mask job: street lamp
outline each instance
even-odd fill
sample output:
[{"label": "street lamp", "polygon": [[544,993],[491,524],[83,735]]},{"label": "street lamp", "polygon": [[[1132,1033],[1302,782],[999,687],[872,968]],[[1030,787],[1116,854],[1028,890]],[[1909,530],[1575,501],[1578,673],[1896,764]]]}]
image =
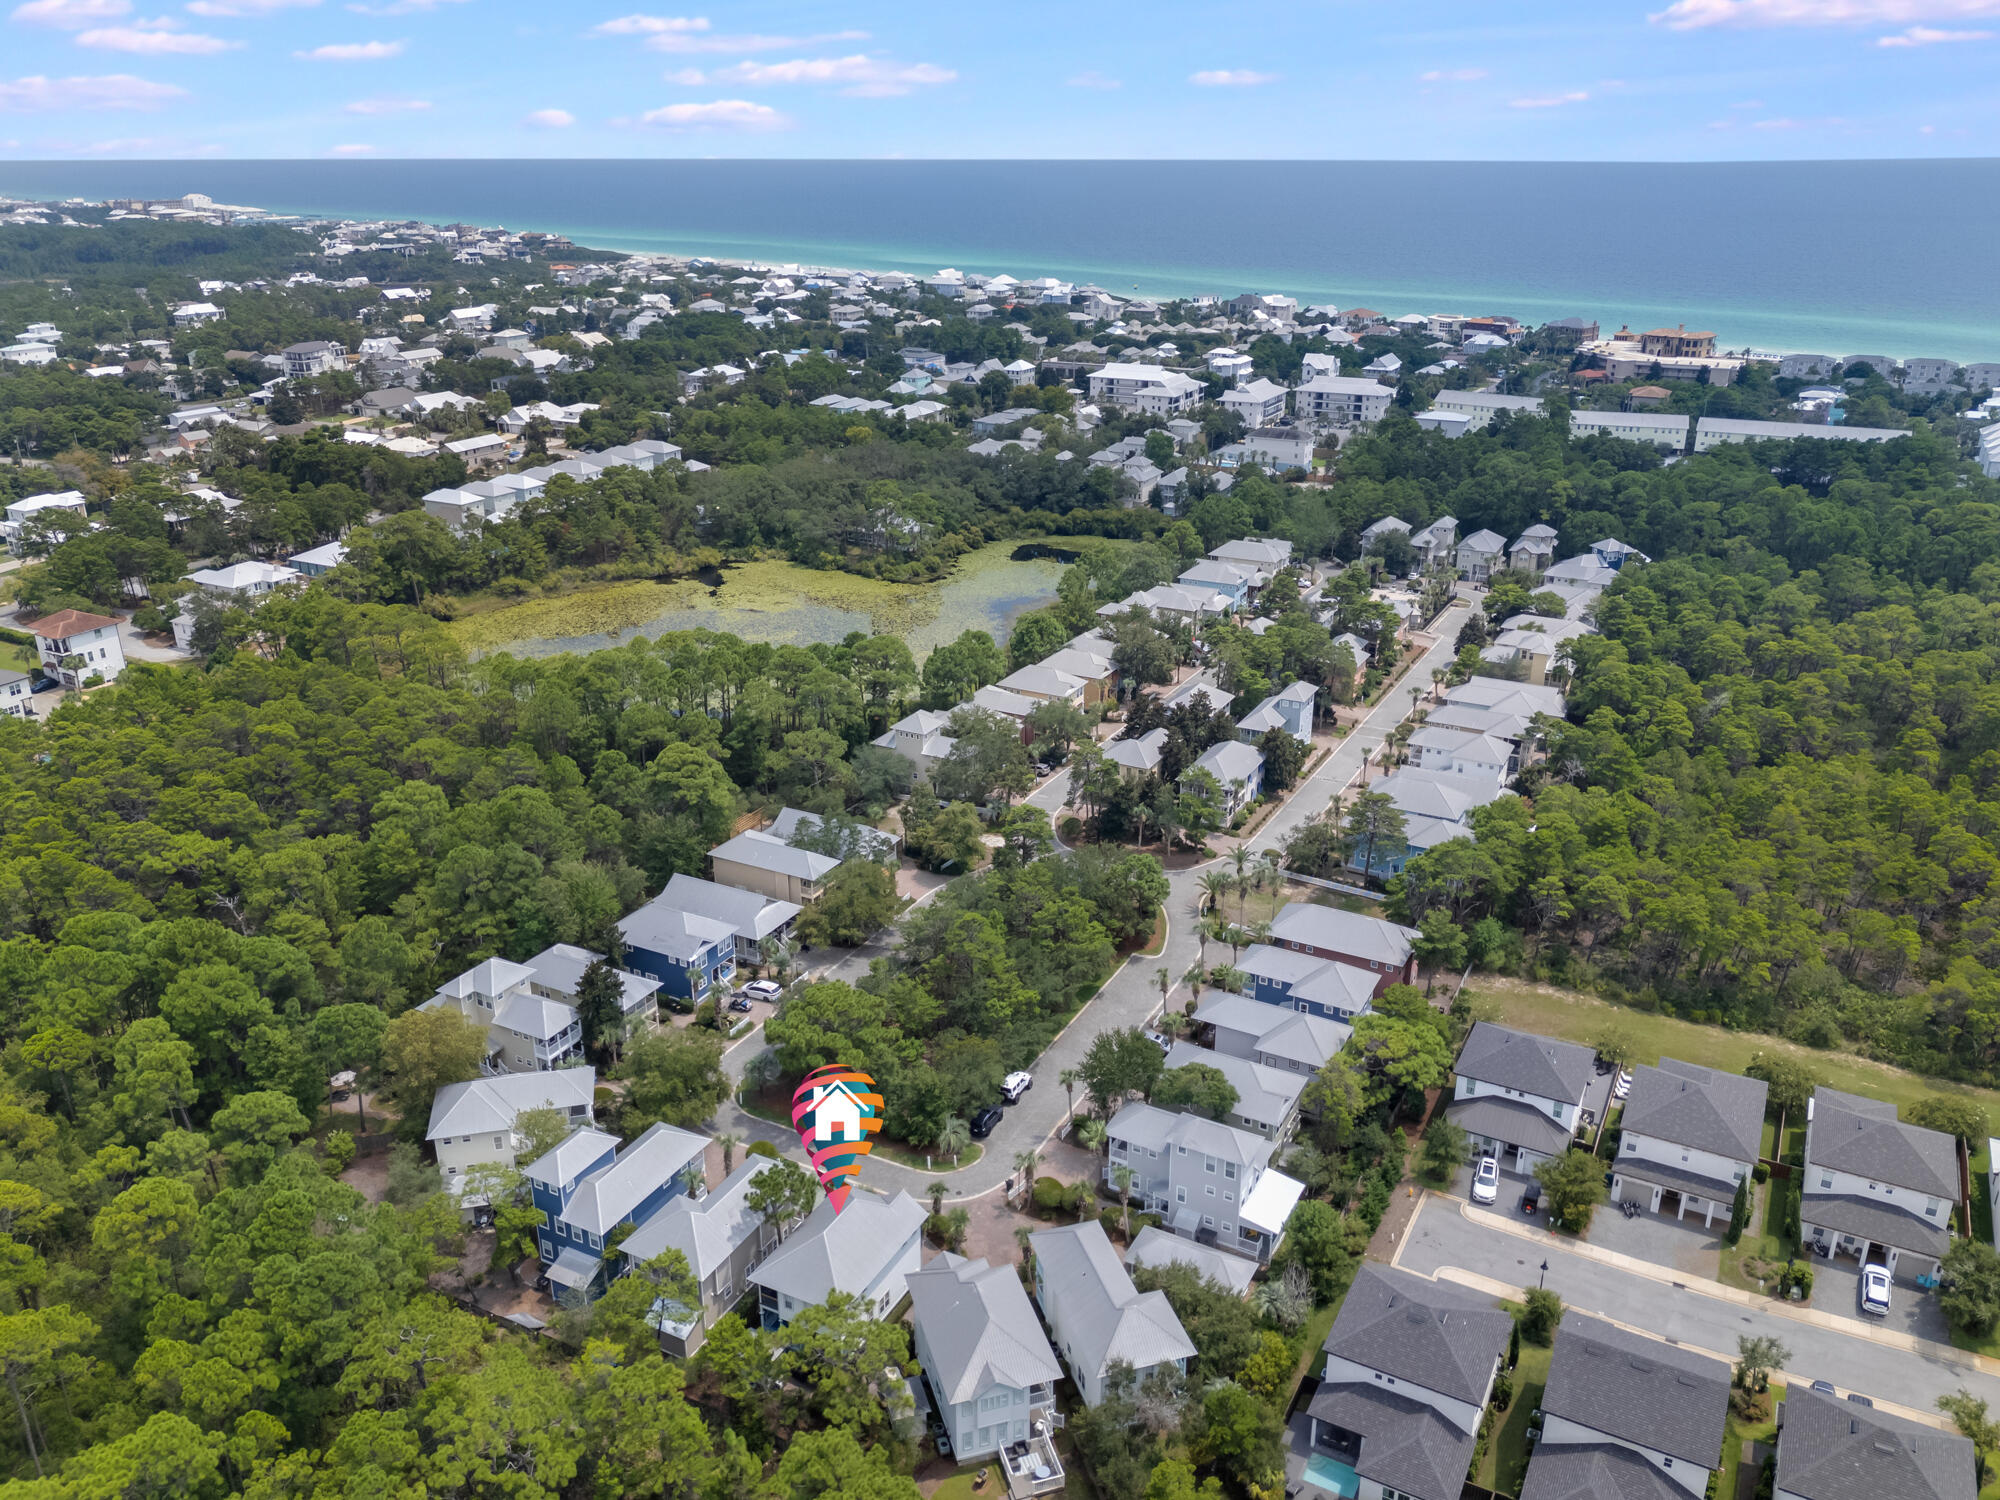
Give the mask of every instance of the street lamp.
[{"label": "street lamp", "polygon": [[1546,1283],[1546,1276],[1550,1267],[1548,1262],[1545,1260],[1540,1264],[1541,1279],[1539,1284],[1541,1288],[1545,1289]]}]

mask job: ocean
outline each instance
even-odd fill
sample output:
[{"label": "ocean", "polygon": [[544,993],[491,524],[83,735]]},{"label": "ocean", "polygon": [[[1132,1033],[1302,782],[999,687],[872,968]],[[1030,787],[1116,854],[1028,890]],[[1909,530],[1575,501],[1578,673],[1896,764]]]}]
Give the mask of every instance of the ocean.
[{"label": "ocean", "polygon": [[0,195],[173,197],[190,192],[279,212],[466,222],[563,233],[585,246],[924,273],[942,268],[1094,282],[1114,292],[1154,296],[1269,291],[1385,313],[1506,313],[1533,322],[1579,314],[1611,330],[1681,324],[1715,331],[1723,348],[2000,361],[2000,159],[1696,164],[1378,162],[519,160],[0,162]]}]

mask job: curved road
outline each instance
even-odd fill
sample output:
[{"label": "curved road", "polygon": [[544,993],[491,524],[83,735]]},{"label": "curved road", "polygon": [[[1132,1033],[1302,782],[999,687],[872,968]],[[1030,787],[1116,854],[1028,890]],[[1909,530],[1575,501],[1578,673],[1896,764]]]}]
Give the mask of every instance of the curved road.
[{"label": "curved road", "polygon": [[[887,1191],[906,1190],[918,1198],[933,1179],[949,1183],[956,1202],[985,1195],[1008,1183],[1016,1153],[1048,1143],[1068,1119],[1068,1098],[1057,1076],[1081,1063],[1095,1037],[1105,1031],[1145,1024],[1162,1006],[1156,974],[1163,965],[1177,979],[1196,963],[1200,946],[1194,934],[1194,916],[1200,897],[1199,866],[1169,873],[1168,935],[1161,954],[1133,956],[1116,971],[1034,1064],[1035,1085],[1018,1104],[1008,1107],[977,1161],[955,1171],[941,1158],[937,1170],[925,1171],[871,1156],[864,1172],[869,1185]],[[1413,710],[1409,686],[1430,687],[1432,671],[1449,665],[1456,654],[1456,636],[1472,606],[1454,604],[1434,624],[1436,643],[1247,842],[1256,852],[1275,847],[1305,819],[1320,812],[1359,775],[1362,765]],[[715,1113],[715,1126],[749,1140],[764,1139],[802,1161],[796,1133],[747,1114],[731,1099]],[[820,977],[850,979],[865,975],[870,961],[888,951],[890,944],[871,944],[829,966]],[[733,1045],[724,1058],[726,1070],[739,1082],[752,1059],[766,1050],[761,1027]],[[1063,771],[1032,793],[1026,800],[1054,813],[1067,799],[1068,773]]]}]

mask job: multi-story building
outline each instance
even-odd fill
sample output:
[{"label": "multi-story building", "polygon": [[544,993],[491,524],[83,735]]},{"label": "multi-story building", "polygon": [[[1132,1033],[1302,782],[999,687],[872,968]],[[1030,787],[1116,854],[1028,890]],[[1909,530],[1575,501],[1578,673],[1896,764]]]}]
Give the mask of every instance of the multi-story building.
[{"label": "multi-story building", "polygon": [[1129,1366],[1135,1383],[1143,1384],[1154,1372],[1168,1367],[1183,1372],[1197,1352],[1163,1291],[1139,1293],[1098,1220],[1038,1231],[1030,1236],[1035,1294],[1054,1340],[1086,1405],[1095,1406],[1104,1400],[1113,1363]]},{"label": "multi-story building", "polygon": [[574,1129],[592,1126],[596,1074],[594,1068],[583,1066],[554,1072],[511,1074],[446,1085],[434,1097],[426,1134],[447,1191],[461,1198],[468,1173],[482,1165],[513,1167],[523,1143],[515,1128],[522,1113],[547,1109],[556,1110]]},{"label": "multi-story building", "polygon": [[1849,1256],[1864,1264],[1881,1263],[1893,1276],[1899,1270],[1934,1276],[1950,1243],[1952,1217],[1960,1201],[1956,1148],[1950,1135],[1899,1121],[1894,1105],[1822,1087],[1816,1090],[1808,1115],[1803,1196],[1800,1212],[1801,1236],[1823,1254]]},{"label": "multi-story building", "polygon": [[1777,1500],[1941,1500],[1973,1500],[1980,1487],[1980,1459],[1966,1437],[1794,1383],[1788,1390],[1778,1441],[1774,1494]]},{"label": "multi-story building", "polygon": [[1566,1152],[1580,1126],[1583,1101],[1595,1072],[1595,1054],[1588,1048],[1479,1021],[1472,1027],[1455,1066],[1456,1084],[1446,1115],[1468,1132],[1475,1149],[1525,1173],[1541,1161]]},{"label": "multi-story building", "polygon": [[1321,374],[1294,388],[1294,415],[1299,422],[1341,427],[1355,427],[1379,421],[1386,414],[1395,391],[1370,378]]},{"label": "multi-story building", "polygon": [[1024,1476],[1043,1483],[1025,1493],[1040,1493],[1062,1487],[1061,1465],[1053,1447],[1054,1386],[1062,1372],[1014,1267],[945,1252],[906,1279],[911,1300],[913,1351],[922,1369],[954,1457],[961,1463],[991,1457],[1003,1459],[1015,1495],[1014,1445],[1033,1450],[1037,1459]]},{"label": "multi-story building", "polygon": [[1129,1171],[1131,1200],[1144,1211],[1158,1214],[1176,1234],[1268,1263],[1304,1185],[1269,1166],[1274,1144],[1264,1137],[1191,1114],[1175,1114],[1141,1102],[1123,1107],[1108,1127],[1109,1153],[1102,1180],[1116,1192],[1119,1167]]},{"label": "multi-story building", "polygon": [[1191,377],[1154,364],[1112,362],[1090,373],[1088,380],[1088,391],[1091,402],[1160,415],[1176,413],[1197,404],[1203,397],[1205,386]]},{"label": "multi-story building", "polygon": [[907,1279],[921,1267],[925,1208],[903,1191],[888,1199],[857,1190],[837,1213],[830,1201],[822,1200],[802,1225],[748,1274],[759,1291],[759,1317],[764,1329],[787,1326],[806,1306],[824,1305],[835,1292],[855,1297],[866,1315],[879,1319],[887,1316],[905,1294]]},{"label": "multi-story building", "polygon": [[79,688],[96,678],[109,683],[122,673],[125,663],[115,618],[69,609],[49,613],[23,627],[36,637],[38,653],[44,672],[68,688]]},{"label": "multi-story building", "polygon": [[662,1208],[620,1244],[625,1271],[635,1270],[668,1250],[678,1250],[685,1258],[699,1290],[699,1305],[665,1310],[659,1326],[662,1348],[677,1358],[689,1358],[701,1347],[708,1329],[735,1306],[750,1285],[748,1274],[780,1244],[789,1225],[770,1221],[750,1206],[749,1199],[759,1177],[774,1165],[774,1158],[752,1156],[707,1194],[671,1196]]},{"label": "multi-story building", "polygon": [[[1367,971],[1375,980],[1374,994],[1378,996],[1392,983],[1415,983],[1417,968],[1413,944],[1420,935],[1416,929],[1377,918],[1312,903],[1294,902],[1283,908],[1271,922],[1269,945],[1323,959],[1334,960]],[[1342,1020],[1352,1017],[1320,1012]]]},{"label": "multi-story building", "polygon": [[624,1223],[641,1229],[672,1199],[701,1190],[707,1138],[662,1122],[654,1124],[621,1151],[617,1138],[592,1129],[578,1131],[526,1168],[532,1201],[544,1220],[536,1232],[538,1257],[551,1284],[591,1298],[602,1294],[613,1274],[605,1260],[607,1240]]},{"label": "multi-story building", "polygon": [[1657,1067],[1637,1066],[1621,1120],[1621,1139],[1610,1192],[1613,1203],[1633,1201],[1658,1214],[1671,1208],[1677,1220],[1692,1212],[1701,1215],[1705,1228],[1730,1215],[1738,1188],[1751,1174],[1759,1157],[1767,1091],[1765,1082],[1663,1056]]},{"label": "multi-story building", "polygon": [[1660,359],[1697,358],[1714,358],[1716,351],[1716,335],[1711,331],[1691,331],[1680,325],[1673,329],[1659,328],[1638,334],[1638,342],[1643,353]]}]

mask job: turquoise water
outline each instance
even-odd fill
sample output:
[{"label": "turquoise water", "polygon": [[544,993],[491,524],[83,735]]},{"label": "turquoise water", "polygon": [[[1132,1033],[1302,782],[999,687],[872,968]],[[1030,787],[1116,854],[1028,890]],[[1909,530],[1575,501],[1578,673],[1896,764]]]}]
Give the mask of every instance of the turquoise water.
[{"label": "turquoise water", "polygon": [[1353,1467],[1316,1453],[1309,1458],[1305,1468],[1305,1480],[1332,1494],[1351,1500],[1358,1494],[1358,1477]]},{"label": "turquoise water", "polygon": [[0,192],[36,197],[206,194],[278,211],[481,223],[565,233],[586,245],[923,272],[942,268],[1094,281],[1114,291],[1165,295],[1273,291],[1387,312],[1507,312],[1534,322],[1573,314],[1640,328],[1676,323],[1715,330],[1724,347],[2000,361],[2000,296],[1987,272],[2000,237],[2000,159],[1776,163],[581,161],[0,162]]}]

